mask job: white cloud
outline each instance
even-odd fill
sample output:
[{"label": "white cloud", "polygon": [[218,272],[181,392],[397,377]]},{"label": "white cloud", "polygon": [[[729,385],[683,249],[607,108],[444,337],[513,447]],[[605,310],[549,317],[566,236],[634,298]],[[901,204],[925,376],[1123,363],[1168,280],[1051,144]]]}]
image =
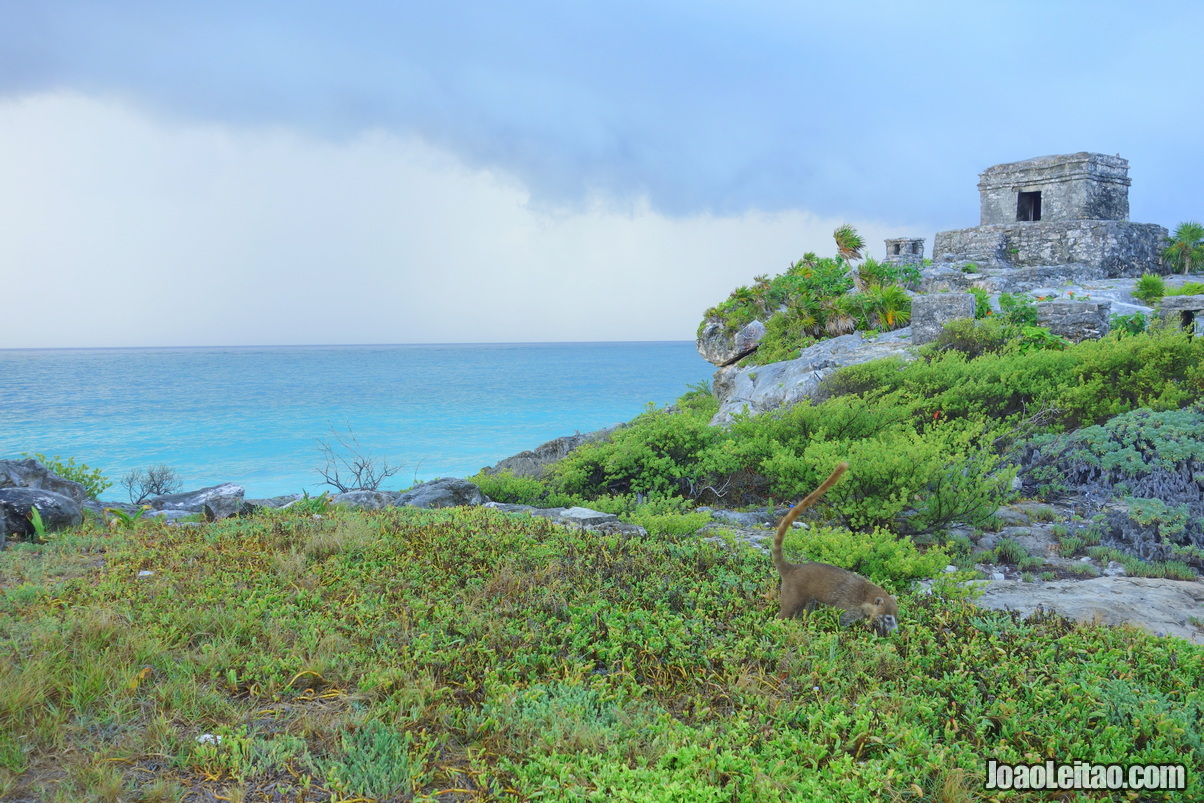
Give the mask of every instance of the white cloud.
[{"label": "white cloud", "polygon": [[[9,304],[4,347],[29,347],[691,339],[703,310],[758,273],[780,271],[805,251],[832,252],[830,232],[838,222],[801,212],[670,218],[647,207],[614,209],[601,200],[573,212],[534,209],[524,188],[510,176],[465,167],[449,154],[414,140],[374,131],[341,143],[305,137],[283,129],[247,129],[162,122],[116,100],[48,93],[0,105],[0,221],[0,257]],[[872,245],[900,232],[855,220]]]}]

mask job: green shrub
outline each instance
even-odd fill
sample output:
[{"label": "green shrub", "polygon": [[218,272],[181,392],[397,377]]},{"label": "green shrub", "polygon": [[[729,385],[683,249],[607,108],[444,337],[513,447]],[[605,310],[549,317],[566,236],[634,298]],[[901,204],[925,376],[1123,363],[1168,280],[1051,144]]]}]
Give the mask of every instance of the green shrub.
[{"label": "green shrub", "polygon": [[696,411],[668,412],[650,406],[628,426],[615,432],[609,441],[583,444],[553,466],[549,474],[548,485],[556,492],[588,498],[604,495],[634,494],[687,495],[706,480],[698,474],[699,456],[705,448],[725,435],[722,429],[709,427],[709,417]]},{"label": "green shrub", "polygon": [[854,571],[885,587],[903,591],[909,582],[938,576],[953,559],[945,549],[933,547],[922,554],[911,539],[897,537],[885,529],[877,528],[867,532],[854,533],[842,528],[817,526],[804,530],[790,530],[784,540],[784,550],[788,559],[794,562],[811,561],[827,563]]},{"label": "green shrub", "polygon": [[995,559],[1000,563],[1019,564],[1028,554],[1021,545],[1012,538],[1005,537],[999,539],[994,550]]},{"label": "green shrub", "polygon": [[22,457],[31,457],[35,459],[48,469],[64,479],[82,484],[89,499],[98,500],[100,493],[113,485],[100,469],[93,469],[82,463],[77,465],[73,457],[68,458],[66,462],[62,461],[59,456],[49,457],[41,453],[22,453]]},{"label": "green shrub", "polygon": [[1000,312],[1004,319],[1009,323],[1021,325],[1038,326],[1038,314],[1034,300],[1030,296],[1023,294],[1002,293],[999,299]]},{"label": "green shrub", "polygon": [[1146,272],[1139,278],[1132,293],[1133,297],[1139,300],[1144,301],[1151,306],[1157,303],[1166,293],[1165,281],[1161,275]]},{"label": "green shrub", "polygon": [[511,470],[504,470],[494,474],[481,472],[468,479],[485,495],[492,501],[509,504],[519,504],[541,506],[549,494],[549,489],[544,483],[534,477],[516,476]]},{"label": "green shrub", "polygon": [[990,352],[1000,352],[1006,347],[1011,335],[1004,322],[996,318],[985,318],[981,321],[969,319],[956,319],[945,324],[938,336],[928,347],[929,351],[938,352],[956,351],[972,359]]},{"label": "green shrub", "polygon": [[1142,336],[1111,335],[1097,340],[1084,340],[1072,350],[1077,363],[1071,370],[1072,384],[1056,400],[1065,412],[1067,426],[1071,428],[1100,423],[1116,415],[1143,407],[1159,410],[1179,409],[1204,395],[1204,338],[1193,339],[1176,327],[1156,325]]},{"label": "green shrub", "polygon": [[971,287],[968,291],[975,297],[975,306],[974,319],[980,319],[987,318],[993,314],[993,310],[990,304],[989,295],[986,290],[976,287]]},{"label": "green shrub", "polygon": [[1187,282],[1175,290],[1166,293],[1167,296],[1174,296],[1197,295],[1204,294],[1204,282]]},{"label": "green shrub", "polygon": [[1121,334],[1140,334],[1147,329],[1149,322],[1149,318],[1142,313],[1138,312],[1128,315],[1112,315],[1110,318],[1110,329]]}]

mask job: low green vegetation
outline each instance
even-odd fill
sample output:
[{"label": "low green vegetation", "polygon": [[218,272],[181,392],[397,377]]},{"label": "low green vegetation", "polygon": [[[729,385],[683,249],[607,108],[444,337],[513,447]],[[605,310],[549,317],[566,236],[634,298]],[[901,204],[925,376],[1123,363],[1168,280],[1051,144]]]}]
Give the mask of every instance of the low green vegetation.
[{"label": "low green vegetation", "polygon": [[[484,508],[428,511],[395,507],[378,512],[277,512],[186,528],[150,521],[133,530],[76,529],[44,545],[14,544],[0,556],[0,798],[43,801],[350,800],[770,800],[995,799],[982,790],[984,763],[1060,760],[1187,764],[1190,799],[1204,795],[1198,768],[1204,760],[1204,666],[1198,647],[1127,628],[1077,626],[1049,615],[1030,618],[981,610],[946,594],[914,595],[895,569],[910,561],[910,577],[932,572],[934,559],[880,531],[863,549],[859,566],[900,595],[903,627],[888,639],[858,627],[839,629],[833,610],[790,622],[776,619],[776,579],[765,554],[692,537],[600,535]],[[792,532],[787,551],[808,540],[839,557],[847,531]]]}]

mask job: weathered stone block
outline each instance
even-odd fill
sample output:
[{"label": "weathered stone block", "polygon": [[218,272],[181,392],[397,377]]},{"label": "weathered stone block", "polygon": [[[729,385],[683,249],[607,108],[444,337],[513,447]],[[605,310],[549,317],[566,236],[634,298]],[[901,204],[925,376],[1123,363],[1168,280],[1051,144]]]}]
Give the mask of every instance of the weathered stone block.
[{"label": "weathered stone block", "polygon": [[1074,342],[1079,342],[1085,339],[1099,339],[1110,331],[1111,301],[1070,301],[1060,300],[1058,301],[1041,302],[1036,305],[1038,314],[1038,324],[1049,329],[1052,333],[1066,338]]},{"label": "weathered stone block", "polygon": [[937,293],[915,296],[912,300],[912,313],[911,326],[913,344],[920,345],[933,341],[939,336],[946,323],[957,319],[974,318],[976,299],[971,293]]}]

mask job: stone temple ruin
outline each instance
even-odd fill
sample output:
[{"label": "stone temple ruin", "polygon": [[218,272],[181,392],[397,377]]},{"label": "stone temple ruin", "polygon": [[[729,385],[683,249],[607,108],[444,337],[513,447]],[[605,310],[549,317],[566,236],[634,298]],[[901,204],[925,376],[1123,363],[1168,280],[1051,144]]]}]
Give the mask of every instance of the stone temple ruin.
[{"label": "stone temple ruin", "polygon": [[885,240],[887,257],[882,261],[887,264],[919,264],[924,260],[924,238],[897,238]]},{"label": "stone temple ruin", "polygon": [[[972,284],[998,292],[1015,292],[1067,281],[1141,276],[1144,272],[1165,272],[1159,257],[1168,231],[1160,225],[1135,223],[1128,220],[1128,161],[1118,156],[1081,152],[1067,155],[1047,156],[989,167],[980,176],[981,219],[978,227],[936,233],[933,251],[933,269],[925,290],[962,289]],[[1005,278],[995,272],[1008,271]]]}]

